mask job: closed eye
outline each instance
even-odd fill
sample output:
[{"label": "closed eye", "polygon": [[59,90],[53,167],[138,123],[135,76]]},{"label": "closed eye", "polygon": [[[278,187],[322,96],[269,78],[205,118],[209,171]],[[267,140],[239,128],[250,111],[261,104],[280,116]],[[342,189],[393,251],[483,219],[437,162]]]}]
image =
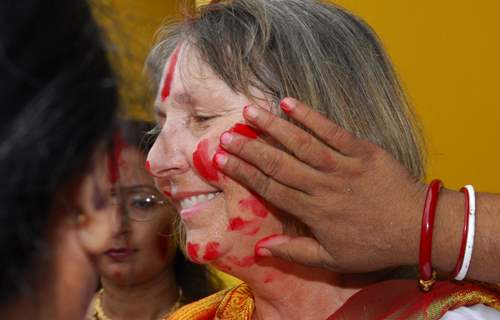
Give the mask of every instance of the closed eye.
[{"label": "closed eye", "polygon": [[218,116],[193,116],[194,121],[200,123],[207,122],[217,117]]}]

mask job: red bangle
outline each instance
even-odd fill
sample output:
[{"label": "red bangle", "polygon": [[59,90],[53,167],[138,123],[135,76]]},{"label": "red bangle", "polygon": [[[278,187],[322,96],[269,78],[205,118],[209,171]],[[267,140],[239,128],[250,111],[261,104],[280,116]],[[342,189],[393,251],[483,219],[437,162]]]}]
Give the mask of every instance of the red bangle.
[{"label": "red bangle", "polygon": [[432,239],[435,216],[439,193],[442,187],[442,182],[436,179],[431,182],[427,190],[426,198],[424,208],[422,219],[421,234],[420,242],[419,263],[420,280],[419,283],[422,290],[426,292],[430,290],[435,281],[435,273],[433,272],[431,260],[432,254]]},{"label": "red bangle", "polygon": [[456,265],[452,274],[452,277],[455,278],[458,274],[459,273],[463,263],[465,253],[467,238],[468,231],[469,225],[469,210],[470,212],[469,203],[469,195],[465,188],[462,188],[460,191],[464,193],[465,199],[465,214],[463,232],[462,237],[462,241],[460,251]]}]

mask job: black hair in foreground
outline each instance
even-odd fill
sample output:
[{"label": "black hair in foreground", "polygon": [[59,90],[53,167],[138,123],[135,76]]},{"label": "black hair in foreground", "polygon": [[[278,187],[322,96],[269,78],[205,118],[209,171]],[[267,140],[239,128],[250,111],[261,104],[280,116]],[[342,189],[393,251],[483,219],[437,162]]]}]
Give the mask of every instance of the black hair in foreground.
[{"label": "black hair in foreground", "polygon": [[1,0],[0,5],[0,260],[2,264],[0,275],[0,306],[5,305],[23,293],[31,291],[36,279],[44,272],[50,253],[47,243],[49,224],[55,214],[53,207],[58,195],[90,169],[90,159],[99,145],[109,142],[118,105],[115,82],[104,48],[104,43],[86,1],[82,0]]}]

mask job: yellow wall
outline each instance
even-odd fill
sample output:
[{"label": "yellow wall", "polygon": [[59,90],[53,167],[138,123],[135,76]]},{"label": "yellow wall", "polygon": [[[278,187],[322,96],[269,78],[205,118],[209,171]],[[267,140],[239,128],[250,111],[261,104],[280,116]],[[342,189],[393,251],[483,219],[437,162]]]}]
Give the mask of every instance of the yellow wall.
[{"label": "yellow wall", "polygon": [[105,28],[112,44],[111,51],[112,60],[122,78],[121,89],[125,104],[125,112],[127,116],[145,119],[151,119],[151,102],[148,89],[143,85],[145,80],[143,69],[145,59],[154,42],[155,33],[162,24],[179,16],[179,9],[193,3],[193,0],[94,0],[96,17]]},{"label": "yellow wall", "polygon": [[461,0],[339,0],[335,2],[362,16],[372,26],[382,39],[392,58],[421,120],[429,143],[429,178],[440,177],[448,187],[458,188],[467,183],[472,183],[480,190],[500,193],[500,100],[496,95],[500,82],[500,23],[498,17],[500,2],[493,0],[486,0],[473,2]]}]

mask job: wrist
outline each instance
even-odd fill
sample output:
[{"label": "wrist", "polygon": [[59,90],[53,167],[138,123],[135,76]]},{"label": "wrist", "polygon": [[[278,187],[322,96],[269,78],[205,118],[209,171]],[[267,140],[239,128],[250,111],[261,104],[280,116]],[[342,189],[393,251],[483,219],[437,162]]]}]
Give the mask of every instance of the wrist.
[{"label": "wrist", "polygon": [[446,189],[442,189],[441,195],[436,212],[436,217],[434,229],[434,235],[432,255],[433,266],[437,269],[444,272],[450,272],[454,269],[456,261],[460,251],[463,227],[464,203],[464,197],[462,193]]},{"label": "wrist", "polygon": [[397,243],[401,245],[399,252],[398,265],[419,265],[419,247],[421,230],[422,212],[425,202],[428,185],[422,182],[416,182],[405,203],[407,203],[404,222],[405,224],[400,234],[401,238]]}]

